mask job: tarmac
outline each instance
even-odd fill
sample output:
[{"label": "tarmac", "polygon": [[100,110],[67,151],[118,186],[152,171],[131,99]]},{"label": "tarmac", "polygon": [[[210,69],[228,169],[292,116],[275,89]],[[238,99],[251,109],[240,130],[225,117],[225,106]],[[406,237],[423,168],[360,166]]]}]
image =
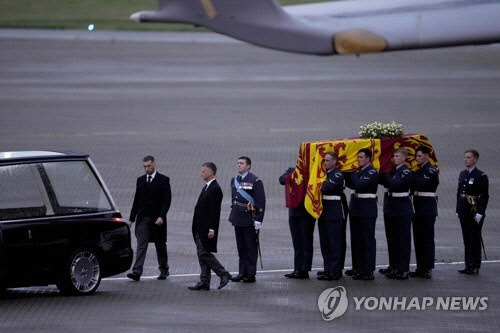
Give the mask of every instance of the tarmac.
[{"label": "tarmac", "polygon": [[[137,177],[142,174],[142,157],[149,154],[156,156],[158,171],[171,177],[173,200],[168,216],[168,250],[171,277],[166,281],[155,280],[158,273],[154,247],[149,250],[142,281],[129,281],[124,274],[104,279],[95,295],[88,297],[63,297],[54,286],[11,289],[0,297],[0,328],[2,332],[51,331],[143,332],[147,331],[176,332],[295,332],[368,331],[491,332],[500,330],[500,292],[498,286],[500,271],[500,237],[498,197],[500,193],[499,147],[500,111],[500,44],[351,56],[317,57],[267,50],[209,33],[185,33],[17,30],[0,29],[0,151],[31,150],[63,150],[89,153],[125,218],[129,216]],[[355,281],[347,277],[331,282],[316,281],[315,272],[323,267],[316,230],[313,269],[310,280],[291,280],[282,276],[293,268],[293,253],[283,189],[277,178],[290,166],[295,164],[300,142],[358,136],[359,126],[375,121],[403,123],[407,133],[425,133],[430,138],[440,163],[439,214],[436,224],[436,266],[432,280],[391,281],[377,273],[375,281]],[[198,175],[201,162],[212,161],[218,165],[217,178],[224,191],[218,258],[229,271],[236,273],[238,264],[234,233],[228,221],[230,201],[229,180],[235,173],[236,159],[243,154],[252,157],[252,171],[263,180],[268,201],[261,236],[263,263],[255,284],[232,283],[217,291],[218,278],[214,275],[210,291],[193,292],[186,288],[198,280],[199,268],[191,232],[191,221],[195,202],[204,184]],[[455,272],[463,267],[463,244],[459,222],[455,215],[456,188],[464,150],[474,146],[481,154],[478,167],[489,175],[490,199],[483,235],[488,259],[477,276],[465,276]],[[323,320],[317,299],[325,289],[344,286],[349,304],[343,315],[330,321]],[[378,267],[385,267],[388,261],[382,214],[380,210],[376,230]],[[405,304],[391,310],[375,307],[382,298],[396,297]],[[486,300],[486,308],[464,309],[461,297]],[[459,296],[458,307],[436,308],[437,302]],[[432,298],[433,306],[421,307],[423,298]],[[349,236],[346,265],[351,266]],[[415,297],[421,309],[408,306]],[[369,302],[358,303],[363,296]]]}]

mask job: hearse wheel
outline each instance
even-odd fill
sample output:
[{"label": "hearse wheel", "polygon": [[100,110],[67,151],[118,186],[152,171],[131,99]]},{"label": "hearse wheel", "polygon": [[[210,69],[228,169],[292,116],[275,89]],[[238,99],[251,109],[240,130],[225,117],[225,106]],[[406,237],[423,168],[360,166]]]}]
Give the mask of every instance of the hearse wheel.
[{"label": "hearse wheel", "polygon": [[79,295],[88,295],[94,293],[97,289],[101,280],[101,270],[98,256],[94,250],[87,248],[80,248],[73,252],[69,257],[64,267],[62,279],[57,285],[58,289],[64,294]]}]

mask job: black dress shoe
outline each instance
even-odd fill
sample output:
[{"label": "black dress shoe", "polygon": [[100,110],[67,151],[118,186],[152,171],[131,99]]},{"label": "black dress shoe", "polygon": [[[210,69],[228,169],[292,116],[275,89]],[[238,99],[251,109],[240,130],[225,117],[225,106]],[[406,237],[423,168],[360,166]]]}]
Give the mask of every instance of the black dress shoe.
[{"label": "black dress shoe", "polygon": [[409,273],[407,272],[399,272],[395,274],[395,279],[400,280],[408,280],[409,276]]},{"label": "black dress shoe", "polygon": [[295,275],[299,272],[297,271],[293,271],[293,272],[285,274],[284,276],[288,278],[295,278]]},{"label": "black dress shoe", "polygon": [[128,272],[127,277],[135,281],[140,281],[140,276],[138,274],[134,273],[129,273]]},{"label": "black dress shoe", "polygon": [[430,270],[426,271],[422,271],[420,274],[420,276],[421,278],[430,279],[432,278],[432,271]]},{"label": "black dress shoe", "polygon": [[167,272],[165,273],[161,273],[157,278],[157,280],[166,280],[169,275],[169,273]]},{"label": "black dress shoe", "polygon": [[323,271],[318,271],[316,274],[316,276],[320,276],[325,274],[325,272]]},{"label": "black dress shoe", "polygon": [[231,277],[231,281],[235,282],[239,282],[243,280],[244,276],[243,274],[238,274],[237,276],[233,277]]},{"label": "black dress shoe", "polygon": [[475,275],[479,274],[479,269],[470,268],[466,268],[462,270],[457,271],[462,274]]},{"label": "black dress shoe", "polygon": [[207,284],[200,282],[197,283],[197,284],[193,286],[189,286],[188,289],[193,290],[210,290],[209,284],[208,286]]},{"label": "black dress shoe", "polygon": [[228,275],[222,276],[220,279],[220,286],[219,284],[218,289],[221,289],[227,285],[231,279],[231,275],[229,273]]},{"label": "black dress shoe", "polygon": [[393,272],[386,274],[386,277],[389,279],[406,280],[408,279],[409,275],[409,273],[407,272],[391,271]]},{"label": "black dress shoe", "polygon": [[353,276],[357,274],[357,272],[353,269],[349,269],[351,270],[347,270],[343,273],[347,276]]},{"label": "black dress shoe", "polygon": [[329,281],[333,280],[333,274],[332,274],[328,272],[324,272],[324,274],[317,276],[317,280],[324,281]]},{"label": "black dress shoe", "polygon": [[255,276],[245,276],[242,281],[245,283],[255,283],[256,281]]},{"label": "black dress shoe", "polygon": [[388,274],[392,272],[393,270],[389,265],[387,268],[383,269],[379,269],[378,272],[385,275],[386,274]]},{"label": "black dress shoe", "polygon": [[306,271],[298,271],[294,274],[296,275],[292,278],[299,279],[309,279],[309,273]]},{"label": "black dress shoe", "polygon": [[369,272],[371,273],[358,273],[352,276],[353,279],[356,280],[365,280],[367,281],[374,280],[374,277],[373,272]]},{"label": "black dress shoe", "polygon": [[409,276],[412,277],[421,277],[422,271],[421,271],[417,269],[418,270],[416,270],[413,272],[409,272]]},{"label": "black dress shoe", "polygon": [[413,272],[409,272],[409,276],[412,277],[417,277],[421,278],[430,279],[432,278],[432,271],[430,270],[421,270],[417,269],[417,270]]}]

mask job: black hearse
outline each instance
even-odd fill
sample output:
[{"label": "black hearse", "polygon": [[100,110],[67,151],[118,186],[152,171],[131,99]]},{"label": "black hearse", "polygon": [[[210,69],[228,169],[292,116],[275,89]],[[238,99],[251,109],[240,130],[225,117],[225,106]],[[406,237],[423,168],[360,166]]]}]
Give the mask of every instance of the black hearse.
[{"label": "black hearse", "polygon": [[64,152],[42,151],[21,151],[17,152],[0,152],[0,289],[27,286],[56,284],[62,293],[82,295],[91,294],[97,289],[102,278],[118,274],[129,269],[133,258],[129,222],[122,219],[122,215],[117,209],[110,194],[88,155]]}]

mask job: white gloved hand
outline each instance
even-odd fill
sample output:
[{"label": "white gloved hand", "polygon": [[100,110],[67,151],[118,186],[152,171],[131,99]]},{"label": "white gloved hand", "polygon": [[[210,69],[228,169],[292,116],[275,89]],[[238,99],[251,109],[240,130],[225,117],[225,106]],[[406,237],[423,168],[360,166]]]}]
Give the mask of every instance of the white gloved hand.
[{"label": "white gloved hand", "polygon": [[262,224],[262,222],[254,221],[254,224],[255,230],[259,230]]},{"label": "white gloved hand", "polygon": [[481,220],[483,217],[481,214],[477,213],[476,212],[475,218],[474,216],[475,221],[479,224]]}]

